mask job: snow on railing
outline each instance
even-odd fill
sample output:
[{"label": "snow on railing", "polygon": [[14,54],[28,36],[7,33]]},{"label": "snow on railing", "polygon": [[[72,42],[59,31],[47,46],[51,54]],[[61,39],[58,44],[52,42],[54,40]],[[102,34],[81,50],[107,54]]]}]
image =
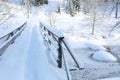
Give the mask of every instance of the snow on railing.
[{"label": "snow on railing", "polygon": [[72,79],[69,70],[70,72],[67,59],[67,56],[64,50],[67,50],[70,55],[75,63],[76,63],[78,69],[84,68],[83,64],[81,64],[79,63],[79,59],[78,59],[76,55],[75,57],[74,50],[73,52],[72,48],[70,48],[68,44],[64,38],[63,33],[61,31],[49,26],[42,22],[40,22],[40,28],[42,35],[44,39],[47,43],[47,44],[51,50],[52,50],[54,46],[54,51],[52,52],[57,52],[58,56],[57,61],[59,69],[60,68],[62,68],[62,58],[64,63],[64,64],[68,80],[71,80]]},{"label": "snow on railing", "polygon": [[58,58],[57,63],[58,61],[58,67],[61,68],[62,66],[62,53],[61,42],[63,38],[64,38],[62,33],[58,30],[57,30],[54,28],[52,28],[42,22],[40,22],[40,29],[42,30],[42,34],[44,38],[48,44],[50,49],[52,50],[51,47],[52,44],[55,49],[53,50],[57,49],[56,50],[58,53]]},{"label": "snow on railing", "polygon": [[9,45],[13,43],[15,39],[19,36],[24,29],[27,22],[24,22],[22,25],[16,28],[15,28],[12,30],[8,32],[3,35],[0,35],[0,41],[2,41],[1,45],[0,46],[0,57],[2,55]]}]

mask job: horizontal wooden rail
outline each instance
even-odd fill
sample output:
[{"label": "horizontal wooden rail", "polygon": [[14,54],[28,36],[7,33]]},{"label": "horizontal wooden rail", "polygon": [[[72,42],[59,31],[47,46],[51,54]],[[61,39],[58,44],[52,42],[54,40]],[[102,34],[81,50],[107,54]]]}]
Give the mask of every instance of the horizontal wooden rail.
[{"label": "horizontal wooden rail", "polygon": [[19,29],[27,23],[26,20],[21,26],[17,27],[16,26],[13,30],[9,30],[11,31],[5,33],[4,35],[0,35],[0,39],[1,39],[6,36],[15,31],[16,30],[21,30]]},{"label": "horizontal wooden rail", "polygon": [[42,22],[40,22],[40,26],[41,24],[40,28],[41,26],[45,29],[43,30],[48,30],[48,32],[49,32],[55,36],[58,37],[63,37],[63,33],[61,31],[51,27]]},{"label": "horizontal wooden rail", "polygon": [[14,42],[14,41],[21,33],[24,29],[27,22],[26,22],[19,27],[9,33],[6,34],[1,37],[0,38],[1,39],[7,36],[8,37],[6,41],[1,45],[0,46],[0,56],[1,56],[10,44]]}]

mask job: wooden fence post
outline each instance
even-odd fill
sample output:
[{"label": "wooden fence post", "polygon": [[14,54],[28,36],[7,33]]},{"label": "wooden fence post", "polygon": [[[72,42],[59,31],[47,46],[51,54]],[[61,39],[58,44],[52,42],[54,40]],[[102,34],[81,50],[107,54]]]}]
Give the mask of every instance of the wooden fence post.
[{"label": "wooden fence post", "polygon": [[62,45],[61,44],[64,37],[60,37],[62,38],[59,38],[58,43],[59,48],[58,49],[58,58],[57,63],[58,61],[58,67],[61,68],[62,68]]}]

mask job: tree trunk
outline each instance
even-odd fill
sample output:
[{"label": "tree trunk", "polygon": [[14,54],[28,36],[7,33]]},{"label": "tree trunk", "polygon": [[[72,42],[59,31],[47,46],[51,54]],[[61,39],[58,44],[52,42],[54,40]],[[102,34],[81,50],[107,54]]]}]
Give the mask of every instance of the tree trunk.
[{"label": "tree trunk", "polygon": [[96,13],[95,11],[93,15],[93,19],[92,30],[92,35],[96,34],[95,33],[95,29],[96,19]]},{"label": "tree trunk", "polygon": [[119,0],[117,0],[116,3],[116,7],[115,14],[115,18],[118,18],[118,10],[119,6],[118,8],[119,4]]}]

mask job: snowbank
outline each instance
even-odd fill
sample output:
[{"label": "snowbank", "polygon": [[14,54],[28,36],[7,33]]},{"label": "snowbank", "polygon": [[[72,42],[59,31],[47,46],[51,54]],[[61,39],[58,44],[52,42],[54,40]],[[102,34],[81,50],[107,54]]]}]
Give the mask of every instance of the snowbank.
[{"label": "snowbank", "polygon": [[8,38],[8,36],[5,37],[0,39],[0,47]]},{"label": "snowbank", "polygon": [[[65,36],[67,40],[70,44],[71,45],[73,45],[70,47],[75,48],[86,49],[90,49],[96,51],[102,50],[106,50],[107,49],[102,46],[102,45],[106,44],[105,43],[101,41],[97,42],[88,40],[83,38],[80,38],[80,39],[76,37],[71,37],[73,36],[69,37],[71,36]],[[101,44],[101,45],[100,46],[100,44]]]},{"label": "snowbank", "polygon": [[93,51],[95,51],[95,52],[92,56],[93,59],[99,61],[112,62],[118,61],[117,60],[116,56],[115,58],[111,53],[106,52],[106,48],[101,45],[107,44],[101,41],[94,41],[93,39],[93,41],[85,39],[80,39],[76,37],[72,37],[66,36],[67,41],[69,42],[71,47],[74,49],[78,48],[81,49],[89,49]]},{"label": "snowbank", "polygon": [[108,61],[112,62],[117,61],[117,58],[115,57],[111,54],[105,51],[96,51],[92,56],[92,58],[98,61],[105,61],[110,62]]}]

